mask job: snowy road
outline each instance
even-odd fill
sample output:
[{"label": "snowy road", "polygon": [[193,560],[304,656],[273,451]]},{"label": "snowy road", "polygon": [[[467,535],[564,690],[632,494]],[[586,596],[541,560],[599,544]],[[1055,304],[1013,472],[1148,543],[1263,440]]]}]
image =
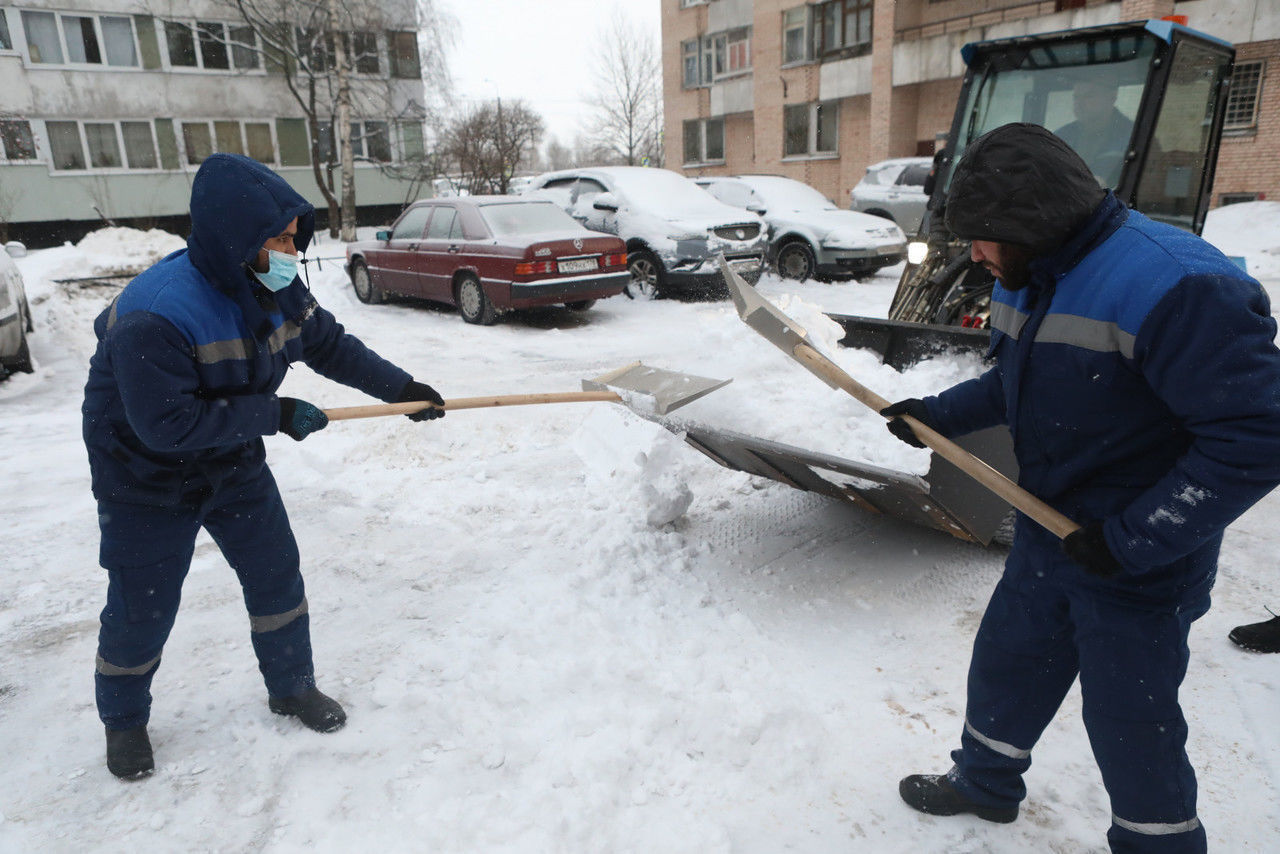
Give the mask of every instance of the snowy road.
[{"label": "snowy road", "polygon": [[[350,725],[323,737],[268,713],[236,581],[209,538],[201,535],[178,621],[156,680],[151,732],[159,768],[145,783],[122,784],[107,774],[91,688],[97,619],[105,588],[77,412],[92,338],[89,324],[110,293],[47,283],[101,261],[64,246],[22,260],[39,330],[31,341],[40,371],[0,384],[0,470],[8,584],[0,591],[0,851],[840,852],[1102,852],[1110,813],[1080,720],[1077,688],[1037,749],[1023,815],[1013,826],[917,816],[898,800],[897,779],[906,773],[945,770],[961,725],[969,644],[1004,555],[721,468],[654,425],[610,404],[467,411],[422,426],[397,418],[338,423],[301,443],[268,437],[268,452],[302,547],[320,685],[347,705]],[[894,467],[911,468],[920,458],[749,332],[723,303],[605,301],[584,314],[545,310],[478,329],[448,311],[417,304],[361,305],[331,265],[312,280],[319,299],[368,344],[447,396],[577,389],[579,380],[638,359],[666,368],[735,379],[700,412],[856,454],[891,455]],[[1213,610],[1195,626],[1184,697],[1205,822],[1215,851],[1271,852],[1280,822],[1280,658],[1243,654],[1225,640],[1230,627],[1280,607],[1280,498],[1272,495],[1229,531]],[[760,287],[767,296],[837,312],[883,315],[896,280],[891,274],[864,284]],[[327,407],[363,403],[359,394],[298,369],[281,391]],[[904,378],[867,365],[871,385],[893,398],[949,383],[944,365]]]}]

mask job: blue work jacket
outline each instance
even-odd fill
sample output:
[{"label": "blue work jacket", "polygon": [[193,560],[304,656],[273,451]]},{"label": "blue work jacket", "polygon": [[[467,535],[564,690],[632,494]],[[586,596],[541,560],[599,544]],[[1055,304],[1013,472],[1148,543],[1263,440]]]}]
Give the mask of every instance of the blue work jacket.
[{"label": "blue work jacket", "polygon": [[[1003,423],[1011,429],[1021,486],[1080,523],[1101,519],[1107,543],[1130,579],[1177,566],[1212,572],[1223,529],[1280,482],[1280,358],[1269,300],[1260,285],[1204,240],[1128,209],[1109,192],[1092,216],[1063,246],[1031,263],[1031,285],[1013,292],[996,284],[991,313],[993,369],[925,401],[943,434],[955,436]],[[1203,560],[1184,561],[1201,549]]]},{"label": "blue work jacket", "polygon": [[257,476],[266,459],[262,437],[279,431],[280,403],[275,394],[291,364],[301,361],[323,375],[385,401],[394,401],[412,377],[371,351],[321,307],[299,278],[274,295],[255,281],[246,268],[266,240],[283,232],[290,220],[299,219],[295,246],[304,251],[314,233],[313,207],[276,174],[246,157],[216,154],[205,161],[194,180],[191,209],[193,230],[187,248],[169,255],[134,279],[94,322],[99,344],[91,360],[82,413],[94,495],[100,499],[160,505],[198,499],[221,487]]}]

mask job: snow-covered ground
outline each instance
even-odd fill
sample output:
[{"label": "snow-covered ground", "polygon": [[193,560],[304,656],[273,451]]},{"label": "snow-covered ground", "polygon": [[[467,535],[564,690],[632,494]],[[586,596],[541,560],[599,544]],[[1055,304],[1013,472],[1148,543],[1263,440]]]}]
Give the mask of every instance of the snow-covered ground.
[{"label": "snow-covered ground", "polygon": [[[461,411],[420,426],[400,417],[336,423],[301,443],[269,437],[269,454],[303,552],[320,686],[346,704],[351,722],[339,733],[321,736],[268,712],[235,576],[202,534],[176,626],[155,682],[151,733],[159,768],[149,780],[125,785],[108,774],[91,690],[98,613],[106,590],[77,409],[93,343],[91,323],[113,290],[52,284],[167,251],[174,238],[115,231],[20,259],[38,329],[31,342],[39,370],[0,383],[0,509],[7,582],[0,591],[0,851],[943,852],[1104,851],[1109,809],[1072,693],[1036,751],[1024,813],[1013,826],[919,816],[899,801],[896,781],[906,773],[946,770],[961,727],[968,646],[1005,555],[719,467],[668,432],[613,403]],[[922,471],[925,456],[888,437],[881,420],[811,376],[738,321],[729,303],[604,301],[583,315],[555,309],[508,317],[490,329],[465,325],[454,311],[417,304],[360,305],[335,263],[311,275],[317,297],[367,343],[449,397],[578,389],[580,380],[635,361],[735,381],[676,414],[894,468]],[[1228,531],[1214,609],[1192,629],[1193,659],[1183,694],[1205,821],[1215,851],[1273,852],[1280,819],[1280,658],[1245,654],[1226,641],[1227,630],[1280,607],[1280,496],[1270,496]],[[979,368],[942,360],[899,375],[859,351],[839,351],[819,310],[883,316],[897,280],[895,269],[869,283],[786,285],[769,277],[760,285],[866,384],[890,399],[936,390]],[[1224,230],[1262,275],[1279,278],[1280,216],[1242,205],[1228,211],[1253,218]],[[299,368],[282,391],[327,407],[365,403],[360,394]],[[311,256],[338,257],[341,245],[324,241]]]}]

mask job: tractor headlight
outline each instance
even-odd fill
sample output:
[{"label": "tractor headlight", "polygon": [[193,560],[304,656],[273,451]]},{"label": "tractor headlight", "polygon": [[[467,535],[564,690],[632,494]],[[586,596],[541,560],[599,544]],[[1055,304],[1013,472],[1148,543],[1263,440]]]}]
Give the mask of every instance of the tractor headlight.
[{"label": "tractor headlight", "polygon": [[927,256],[928,250],[927,242],[913,241],[908,243],[907,248],[907,259],[910,264],[917,265],[923,262]]}]

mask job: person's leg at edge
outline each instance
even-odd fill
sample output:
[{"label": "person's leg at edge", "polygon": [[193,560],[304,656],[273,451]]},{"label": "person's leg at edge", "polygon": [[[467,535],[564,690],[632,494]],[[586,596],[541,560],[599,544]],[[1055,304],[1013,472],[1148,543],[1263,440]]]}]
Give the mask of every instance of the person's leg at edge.
[{"label": "person's leg at edge", "polygon": [[960,747],[951,754],[955,765],[949,777],[956,791],[974,803],[989,807],[1015,807],[1027,793],[1022,776],[1031,765],[1031,750],[1056,713],[1077,675],[1077,658],[1066,598],[1051,580],[1052,559],[1025,545],[1011,553],[1005,575],[996,587],[975,639],[968,677],[966,715]]},{"label": "person's leg at edge", "polygon": [[1196,812],[1197,779],[1186,752],[1187,725],[1177,698],[1189,659],[1187,640],[1191,623],[1208,611],[1209,599],[1207,592],[1195,600],[1159,610],[1145,610],[1104,600],[1073,601],[1072,609],[1081,624],[1081,679],[1084,722],[1112,804],[1112,822],[1107,837],[1114,854],[1204,854],[1208,840]]}]

